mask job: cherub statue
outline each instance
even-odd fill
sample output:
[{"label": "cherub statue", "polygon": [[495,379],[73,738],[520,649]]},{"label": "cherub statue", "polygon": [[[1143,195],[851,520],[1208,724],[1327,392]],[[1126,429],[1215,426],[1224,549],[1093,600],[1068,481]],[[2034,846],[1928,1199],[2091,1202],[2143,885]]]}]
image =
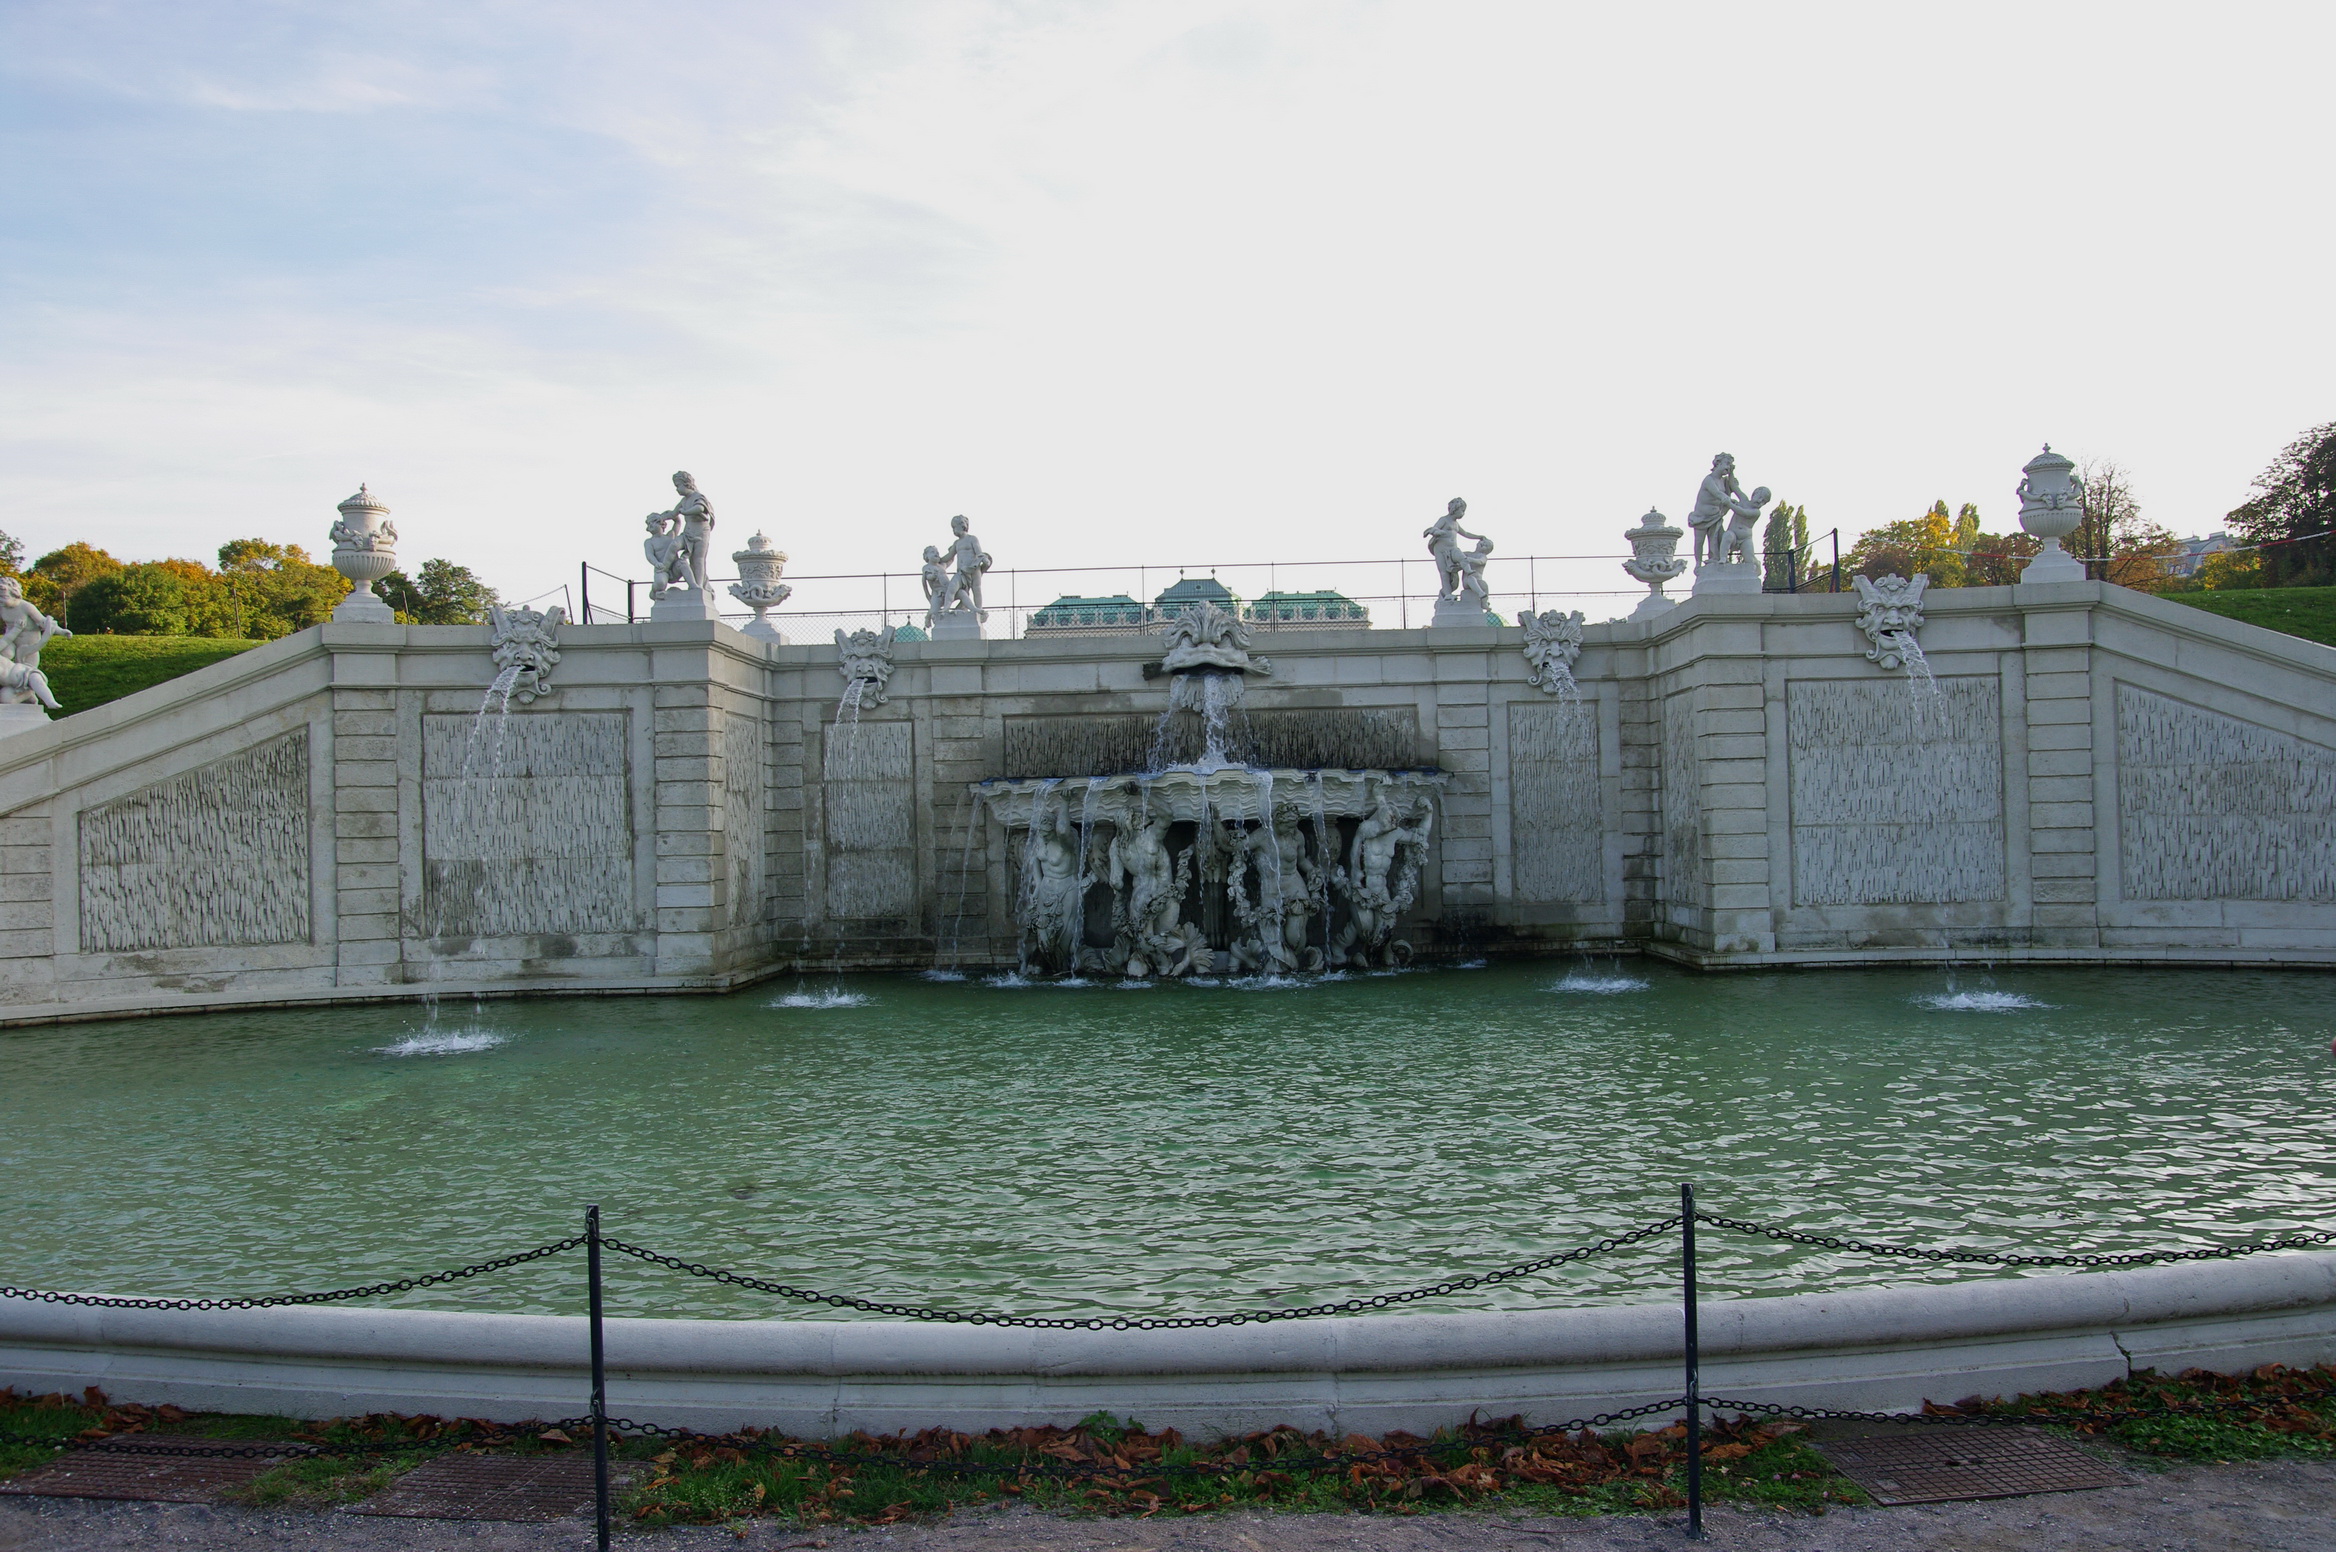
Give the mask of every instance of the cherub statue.
[{"label": "cherub statue", "polygon": [[969,609],[981,620],[986,620],[987,614],[982,601],[982,576],[993,564],[992,557],[982,550],[979,541],[969,532],[969,518],[959,515],[951,519],[952,541],[946,554],[952,568],[942,595],[941,610]]},{"label": "cherub statue", "polygon": [[1467,567],[1459,546],[1460,538],[1482,541],[1482,536],[1469,532],[1460,526],[1467,505],[1464,499],[1456,497],[1449,502],[1447,511],[1421,534],[1429,540],[1429,553],[1437,565],[1440,589],[1439,598],[1457,598],[1465,582]]},{"label": "cherub statue", "polygon": [[34,701],[51,710],[61,709],[38,665],[42,648],[51,638],[74,634],[24,599],[20,582],[15,577],[0,577],[0,705]]},{"label": "cherub statue", "polygon": [[1485,572],[1493,546],[1489,538],[1479,537],[1474,550],[1457,554],[1461,569],[1460,594],[1477,607],[1489,610],[1489,590]]},{"label": "cherub statue", "polygon": [[1699,571],[1705,564],[1728,564],[1733,558],[1750,562],[1752,537],[1761,511],[1771,497],[1768,487],[1758,487],[1747,497],[1737,480],[1733,456],[1725,452],[1715,455],[1710,472],[1701,483],[1688,520],[1694,535],[1694,558]]},{"label": "cherub statue", "polygon": [[929,545],[923,550],[922,585],[927,601],[926,619],[928,629],[937,622],[939,616],[948,606],[945,601],[949,592],[949,574],[941,559],[941,552],[938,547]]},{"label": "cherub statue", "polygon": [[687,471],[677,471],[672,478],[678,499],[674,509],[651,514],[644,520],[650,534],[643,547],[652,568],[652,597],[661,598],[676,590],[711,591],[708,555],[715,518],[710,502]]}]

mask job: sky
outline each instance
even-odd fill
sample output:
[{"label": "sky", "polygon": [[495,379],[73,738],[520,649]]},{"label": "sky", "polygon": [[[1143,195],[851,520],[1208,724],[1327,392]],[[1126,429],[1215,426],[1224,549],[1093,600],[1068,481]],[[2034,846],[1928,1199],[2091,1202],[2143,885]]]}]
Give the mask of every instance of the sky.
[{"label": "sky", "polygon": [[[2210,532],[2286,442],[2336,416],[2324,66],[2336,49],[2336,6],[2021,3],[1940,7],[1048,0],[370,0],[363,6],[246,0],[0,0],[0,525],[35,554],[81,537],[127,558],[198,557],[244,534],[324,548],[334,504],[364,482],[394,509],[403,560],[455,559],[516,600],[575,583],[580,562],[641,578],[641,521],[687,467],[715,503],[720,551],[767,531],[799,577],[913,570],[961,511],[1002,568],[1207,565],[1270,560],[1279,586],[1349,577],[1322,562],[1413,556],[1407,587],[1426,587],[1420,530],[1457,494],[1514,575],[1521,556],[1610,555],[1650,505],[1681,517],[1715,451],[1844,537],[1947,500],[2010,528],[2020,465],[2043,444],[2126,467],[2148,516],[2182,534]],[[861,607],[875,584],[803,581],[785,614]],[[1603,560],[1544,566],[1539,587],[1632,588]],[[1022,579],[1029,591],[1115,591],[1133,575]]]}]

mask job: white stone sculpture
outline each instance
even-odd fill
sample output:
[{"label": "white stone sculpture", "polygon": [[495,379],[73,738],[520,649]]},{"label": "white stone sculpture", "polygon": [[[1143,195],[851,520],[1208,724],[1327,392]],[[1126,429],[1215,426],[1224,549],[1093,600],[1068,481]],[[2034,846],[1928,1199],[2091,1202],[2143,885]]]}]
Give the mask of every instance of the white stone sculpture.
[{"label": "white stone sculpture", "polygon": [[644,543],[644,553],[652,567],[652,620],[682,619],[711,620],[719,618],[710,580],[709,553],[715,518],[711,504],[688,471],[677,471],[672,478],[677,497],[675,508],[650,514],[643,520],[649,536]]},{"label": "white stone sculpture", "polygon": [[[1230,899],[1243,931],[1230,950],[1237,970],[1271,974],[1320,969],[1325,952],[1308,941],[1326,877],[1294,810],[1277,806],[1272,821],[1247,829],[1229,826],[1242,865],[1231,880]],[[1246,879],[1252,874],[1256,882],[1253,893]]]},{"label": "white stone sculpture", "polygon": [[2023,478],[2014,492],[2022,502],[2018,518],[2023,530],[2043,541],[2039,553],[2028,561],[2021,574],[2021,583],[2086,580],[2084,563],[2065,552],[2060,541],[2081,526],[2084,490],[2072,461],[2045,445],[2042,452],[2023,467]]},{"label": "white stone sculpture", "polygon": [[396,569],[395,547],[398,535],[394,525],[387,521],[390,509],[369,494],[368,486],[361,484],[359,492],[337,504],[340,516],[328,533],[333,545],[331,557],[334,568],[351,581],[354,588],[333,611],[335,623],[394,624],[394,610],[372,590],[372,584]]},{"label": "white stone sculpture", "polygon": [[1669,524],[1664,515],[1651,507],[1635,528],[1624,531],[1634,550],[1633,558],[1622,563],[1625,573],[1648,586],[1650,592],[1629,617],[1642,620],[1674,607],[1676,602],[1664,595],[1665,584],[1683,574],[1688,563],[1676,555],[1683,530]]},{"label": "white stone sculpture", "polygon": [[1399,966],[1414,957],[1411,944],[1392,936],[1398,920],[1415,900],[1433,821],[1433,805],[1421,798],[1405,814],[1384,791],[1354,832],[1346,866],[1334,869],[1331,882],[1345,900],[1348,915],[1330,945],[1327,960],[1333,966]]},{"label": "white stone sculpture", "polygon": [[862,628],[847,634],[839,627],[833,632],[839,656],[839,672],[846,682],[847,693],[854,684],[860,685],[859,704],[879,705],[887,703],[889,681],[895,669],[893,658],[897,627],[887,626],[880,632]]},{"label": "white stone sculpture", "polygon": [[1550,694],[1578,698],[1580,694],[1571,671],[1583,648],[1585,617],[1581,611],[1564,612],[1552,610],[1537,614],[1526,612],[1519,617],[1525,633],[1523,651],[1530,668],[1528,682]]},{"label": "white stone sculpture", "polygon": [[[1464,499],[1455,497],[1448,504],[1447,511],[1422,532],[1438,571],[1439,593],[1434,603],[1433,624],[1440,626],[1480,626],[1488,623],[1487,588],[1483,573],[1492,548],[1491,541],[1460,526],[1468,505]],[[1464,551],[1459,543],[1463,538],[1478,541],[1475,552]]]},{"label": "white stone sculpture", "polygon": [[777,644],[785,644],[785,638],[766,618],[767,611],[778,606],[791,596],[792,588],[779,580],[788,556],[774,547],[766,535],[758,531],[741,551],[731,553],[740,578],[728,588],[730,595],[753,610],[755,616],[744,629],[745,634]]},{"label": "white stone sculpture", "polygon": [[551,692],[550,676],[561,657],[557,647],[557,633],[563,621],[563,611],[558,605],[542,612],[531,608],[492,606],[488,609],[492,655],[497,671],[491,691],[500,693],[506,706],[513,698],[526,705]]},{"label": "white stone sculpture", "polygon": [[1738,483],[1733,456],[1724,452],[1714,456],[1711,469],[1701,483],[1688,519],[1693,535],[1697,574],[1693,595],[1755,593],[1762,591],[1761,570],[1753,551],[1753,540],[1759,517],[1771,494],[1767,487],[1758,487],[1747,496]]},{"label": "white stone sculpture", "polygon": [[1251,653],[1249,632],[1235,616],[1207,599],[1172,616],[1162,628],[1167,643],[1161,669],[1170,674],[1209,669],[1234,673],[1271,675],[1270,660]]},{"label": "white stone sculpture", "polygon": [[1926,573],[1918,573],[1910,580],[1892,574],[1876,579],[1854,574],[1852,579],[1862,607],[1856,623],[1872,644],[1864,656],[1887,671],[1898,671],[1920,656],[1915,634],[1925,621],[1920,606],[1930,581]]},{"label": "white stone sculpture", "polygon": [[1083,841],[1061,798],[1050,790],[1034,798],[1032,822],[1024,843],[1022,884],[1016,913],[1020,932],[1020,960],[1026,970],[1071,974],[1080,969],[1084,942],[1087,880]]},{"label": "white stone sculpture", "polygon": [[0,736],[48,722],[48,712],[62,709],[38,663],[42,647],[55,636],[69,636],[73,633],[26,600],[16,577],[0,577]]},{"label": "white stone sculpture", "polygon": [[923,577],[928,603],[927,626],[934,639],[979,639],[988,614],[982,600],[982,578],[994,561],[970,532],[969,518],[959,514],[951,519],[952,538],[946,550],[930,546],[925,551]]}]

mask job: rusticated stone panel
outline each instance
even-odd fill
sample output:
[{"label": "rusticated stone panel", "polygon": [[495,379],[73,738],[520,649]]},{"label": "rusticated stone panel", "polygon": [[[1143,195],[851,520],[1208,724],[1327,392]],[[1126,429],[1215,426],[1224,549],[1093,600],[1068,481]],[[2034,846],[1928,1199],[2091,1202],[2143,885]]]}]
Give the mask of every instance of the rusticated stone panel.
[{"label": "rusticated stone panel", "polygon": [[759,712],[732,711],[725,717],[723,739],[724,769],[724,842],[729,864],[729,892],[733,921],[743,926],[761,920],[765,912],[765,825],[767,776],[764,753],[764,726]]},{"label": "rusticated stone panel", "polygon": [[309,940],[311,925],[309,739],[305,729],[81,812],[79,825],[80,927],[83,952],[294,943]]},{"label": "rusticated stone panel", "polygon": [[2119,685],[2117,703],[2120,870],[2124,898],[2145,900],[2336,901],[2336,750],[2129,685]]},{"label": "rusticated stone panel", "polygon": [[823,759],[826,871],[825,908],[828,918],[844,920],[905,919],[914,913],[916,905],[916,819],[914,806],[912,725],[905,721],[835,723],[826,729]]},{"label": "rusticated stone panel", "polygon": [[1694,736],[1691,692],[1665,697],[1661,710],[1660,805],[1662,824],[1662,864],[1661,897],[1666,903],[1691,907],[1702,903],[1705,872],[1700,837],[1700,778]]},{"label": "rusticated stone panel", "polygon": [[504,715],[432,715],[424,718],[423,834],[425,879],[423,931],[432,938],[627,932],[639,925],[635,897],[627,716],[622,713],[527,712]]},{"label": "rusticated stone panel", "polygon": [[1511,704],[1509,734],[1512,882],[1515,899],[1527,903],[1602,903],[1605,897],[1605,827],[1600,779],[1597,712],[1594,704],[1554,701]]},{"label": "rusticated stone panel", "polygon": [[1975,676],[1938,680],[1938,698],[1918,700],[1905,678],[1859,681],[1794,681],[1787,690],[1794,895],[1799,906],[1997,902],[2005,898],[2004,788],[1999,683]]}]

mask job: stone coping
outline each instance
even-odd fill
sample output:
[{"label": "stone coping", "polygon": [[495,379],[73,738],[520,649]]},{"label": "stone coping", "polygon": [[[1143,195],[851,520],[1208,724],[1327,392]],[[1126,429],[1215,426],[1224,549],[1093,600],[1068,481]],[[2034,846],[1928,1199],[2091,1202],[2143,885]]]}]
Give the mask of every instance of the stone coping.
[{"label": "stone coping", "polygon": [[[610,1319],[605,1326],[613,1412],[640,1420],[703,1427],[775,1425],[800,1433],[1071,1421],[1097,1408],[1202,1432],[1274,1425],[1431,1428],[1479,1412],[1553,1422],[1679,1394],[1680,1309],[1673,1303],[1611,1307],[1333,1318],[1256,1326],[1165,1331],[1067,1331],[850,1321]],[[1924,1401],[2100,1384],[2133,1368],[2237,1367],[2336,1360],[2336,1253],[2281,1252],[2232,1261],[1703,1302],[1700,1309],[1706,1394],[1795,1403],[1911,1410]],[[103,1309],[0,1298],[0,1384],[39,1391],[99,1385],[121,1399],[315,1417],[379,1409],[519,1419],[580,1411],[587,1337],[583,1318],[336,1307],[204,1312]]]}]

